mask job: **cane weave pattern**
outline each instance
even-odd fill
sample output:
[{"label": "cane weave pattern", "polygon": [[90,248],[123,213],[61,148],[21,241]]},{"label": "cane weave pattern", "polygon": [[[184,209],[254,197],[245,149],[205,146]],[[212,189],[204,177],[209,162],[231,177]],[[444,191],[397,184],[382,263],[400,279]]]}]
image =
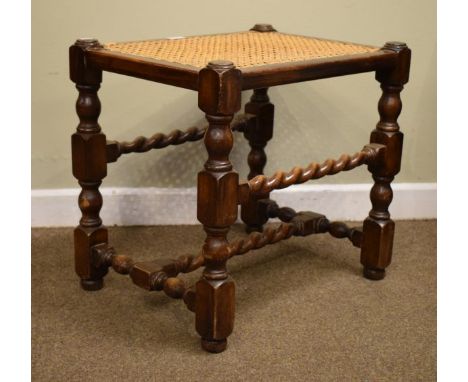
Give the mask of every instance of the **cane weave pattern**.
[{"label": "cane weave pattern", "polygon": [[237,33],[187,37],[116,43],[109,43],[103,46],[107,50],[131,55],[201,68],[205,67],[208,62],[215,60],[226,60],[231,61],[239,68],[244,68],[272,64],[276,64],[351,55],[374,52],[380,48],[338,41],[326,40],[316,38],[271,32],[263,32],[249,31]]}]

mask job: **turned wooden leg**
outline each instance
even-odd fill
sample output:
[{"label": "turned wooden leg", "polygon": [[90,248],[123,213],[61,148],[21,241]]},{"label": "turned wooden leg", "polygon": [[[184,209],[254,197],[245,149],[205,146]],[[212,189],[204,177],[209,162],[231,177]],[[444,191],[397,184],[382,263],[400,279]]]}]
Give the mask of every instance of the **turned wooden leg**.
[{"label": "turned wooden leg", "polygon": [[380,82],[383,93],[378,106],[380,120],[371,134],[370,142],[386,145],[385,155],[382,160],[368,166],[375,182],[370,194],[372,208],[364,222],[363,229],[363,238],[361,250],[361,262],[364,267],[363,273],[366,278],[374,280],[384,279],[385,269],[391,262],[395,223],[390,218],[388,208],[392,200],[393,193],[391,186],[391,182],[400,169],[403,139],[403,135],[399,130],[397,119],[401,111],[402,106],[400,95],[404,84],[408,82],[410,58],[411,52],[404,43],[391,42],[385,45],[383,49],[393,50],[399,54],[397,64],[391,69],[376,72],[376,79]]},{"label": "turned wooden leg", "polygon": [[202,277],[196,284],[196,329],[201,337],[202,348],[210,352],[217,353],[225,350],[228,337],[233,329],[235,305],[235,284],[227,273],[226,262],[229,256],[227,248],[227,234],[230,227],[237,219],[237,211],[238,175],[232,168],[228,157],[234,143],[230,125],[234,115],[240,108],[240,73],[230,61],[213,61],[200,72],[199,106],[205,113],[209,124],[204,140],[208,155],[204,168],[198,175],[198,195],[197,218],[203,225],[207,236],[202,250],[206,265]]},{"label": "turned wooden leg", "polygon": [[[267,159],[264,149],[273,135],[274,106],[270,101],[267,92],[267,88],[262,89],[255,89],[250,101],[245,106],[245,112],[256,115],[255,119],[250,120],[244,134],[251,148],[248,158],[248,163],[250,171],[248,175],[249,180],[258,175],[262,175]],[[260,195],[252,195],[246,203],[241,206],[241,217],[245,224],[247,232],[258,231],[262,231],[263,226],[268,219],[262,205],[258,203],[258,200],[268,198],[269,193]]]},{"label": "turned wooden leg", "polygon": [[107,272],[107,266],[94,266],[91,248],[95,245],[109,242],[107,230],[103,225],[99,213],[102,206],[102,198],[99,189],[102,179],[107,175],[106,144],[106,137],[102,132],[98,122],[101,106],[97,94],[102,78],[102,72],[87,65],[85,58],[85,50],[99,45],[98,41],[93,39],[83,39],[76,42],[70,49],[70,78],[75,83],[79,93],[76,108],[80,120],[76,133],[72,135],[72,151],[73,175],[77,178],[82,190],[79,196],[79,207],[82,213],[82,217],[74,232],[75,264],[75,269],[81,281],[82,288],[90,291],[102,289],[103,283],[103,277]]}]

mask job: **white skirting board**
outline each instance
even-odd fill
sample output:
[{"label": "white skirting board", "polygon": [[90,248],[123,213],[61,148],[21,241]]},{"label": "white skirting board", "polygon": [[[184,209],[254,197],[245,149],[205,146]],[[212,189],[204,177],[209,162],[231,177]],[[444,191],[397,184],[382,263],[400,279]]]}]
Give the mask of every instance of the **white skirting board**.
[{"label": "white skirting board", "polygon": [[[162,225],[197,224],[196,213],[196,188],[101,188],[104,203],[101,214],[105,225]],[[371,207],[369,195],[372,184],[335,184],[331,185],[300,185],[273,192],[272,197],[281,206],[288,206],[300,211],[308,210],[324,214],[331,220],[349,220],[359,221],[364,219]],[[81,214],[77,205],[77,198],[81,189],[43,189],[32,190],[32,227],[42,227],[76,226]],[[396,183],[392,185],[394,196],[390,209],[392,218],[396,220],[409,219],[429,219],[436,218],[437,211],[436,200],[437,188],[435,183]]]}]

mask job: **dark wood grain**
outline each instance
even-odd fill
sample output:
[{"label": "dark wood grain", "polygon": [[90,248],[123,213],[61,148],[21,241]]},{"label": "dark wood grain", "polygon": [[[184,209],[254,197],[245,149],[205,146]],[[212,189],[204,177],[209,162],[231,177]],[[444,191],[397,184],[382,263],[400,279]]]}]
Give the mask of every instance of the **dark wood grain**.
[{"label": "dark wood grain", "polygon": [[197,216],[207,234],[202,250],[206,265],[202,277],[196,285],[196,293],[197,297],[195,306],[196,328],[201,337],[202,348],[210,352],[220,352],[225,350],[228,337],[233,329],[235,302],[235,286],[226,269],[226,262],[229,257],[227,237],[228,230],[237,219],[237,199],[238,175],[233,169],[228,156],[234,143],[230,124],[235,113],[240,109],[241,95],[240,73],[230,61],[213,61],[200,73],[199,104],[200,109],[205,112],[209,124],[204,141],[208,156],[203,169],[198,175],[198,195]]},{"label": "dark wood grain", "polygon": [[[245,112],[249,114],[255,115],[255,118],[250,120],[246,127],[244,134],[249,143],[251,149],[248,155],[248,164],[250,170],[248,176],[249,180],[263,173],[267,161],[267,157],[265,151],[265,147],[273,135],[274,109],[274,105],[271,103],[267,93],[268,89],[264,88],[254,90],[249,102],[245,105]],[[262,210],[263,205],[259,205],[257,200],[268,198],[269,192],[256,195],[251,194],[248,201],[241,206],[241,217],[246,226],[247,232],[260,231],[268,219],[266,215]]]},{"label": "dark wood grain", "polygon": [[398,56],[397,64],[390,70],[377,71],[376,78],[381,84],[382,94],[378,106],[380,119],[376,127],[372,132],[370,142],[385,145],[386,149],[382,160],[370,163],[368,167],[375,182],[370,194],[372,208],[363,224],[363,236],[361,252],[361,262],[364,267],[364,276],[369,279],[376,280],[384,279],[385,269],[391,262],[395,223],[391,220],[388,209],[393,197],[391,183],[395,176],[400,170],[403,139],[403,134],[400,130],[397,120],[402,108],[400,96],[404,84],[408,82],[411,52],[404,43],[386,43],[385,49],[393,50]]},{"label": "dark wood grain", "polygon": [[[72,140],[73,174],[82,188],[78,201],[82,216],[74,232],[75,268],[85,290],[97,290],[103,287],[103,278],[110,268],[121,275],[129,275],[135,284],[149,291],[162,291],[169,297],[183,300],[189,309],[195,313],[195,327],[201,338],[202,349],[218,354],[226,349],[228,336],[233,332],[235,310],[235,284],[227,270],[227,261],[231,258],[295,236],[328,233],[337,238],[347,238],[360,249],[365,278],[376,280],[382,279],[391,260],[395,223],[390,219],[389,206],[392,200],[391,182],[400,170],[403,137],[397,121],[401,108],[400,92],[408,81],[411,52],[404,43],[392,42],[375,52],[237,69],[230,61],[213,61],[200,68],[114,52],[106,49],[95,39],[79,39],[69,50],[71,80],[76,84],[79,94],[76,106],[79,123]],[[103,202],[99,188],[107,173],[107,163],[114,162],[123,154],[146,151],[203,139],[208,156],[203,168],[198,175],[197,202],[197,217],[206,232],[206,240],[198,254],[154,261],[139,262],[126,255],[118,254],[108,243],[108,232],[101,219],[100,212]],[[263,175],[266,159],[265,147],[273,135],[274,106],[269,100],[267,89],[271,86],[374,71],[383,91],[378,106],[380,119],[370,138],[370,143],[354,155],[343,155],[336,160],[330,159],[322,163],[313,162],[304,168],[295,167],[289,172],[279,171],[269,177]],[[107,141],[98,122],[101,107],[98,95],[103,70],[198,91],[198,107],[205,113],[209,126],[138,138],[130,142]],[[307,211],[298,212],[288,207],[280,207],[269,197],[272,191],[355,168],[366,163],[375,182],[370,193],[372,208],[362,228],[352,228],[343,223],[329,221],[323,214]],[[250,146],[248,180],[240,184],[229,158],[233,145],[233,130],[243,131]],[[251,233],[246,237],[228,242],[227,234],[237,218],[239,204],[242,218]],[[191,272],[204,266],[202,276],[195,286],[186,286],[179,274]],[[241,105],[241,90],[254,89],[253,95],[245,107],[245,114],[233,120]],[[277,31],[269,24],[257,24],[251,29],[260,33]],[[282,223],[263,226],[271,218],[278,218]]]},{"label": "dark wood grain", "polygon": [[262,23],[258,23],[260,24],[256,24],[249,30],[260,32],[276,32],[276,29],[270,24]]},{"label": "dark wood grain", "polygon": [[335,57],[302,61],[284,64],[273,64],[246,68],[242,70],[243,90],[261,88],[327,78],[374,71],[391,67],[396,60],[396,56],[394,52],[387,50],[381,50],[371,53],[357,54],[350,56]]},{"label": "dark wood grain", "polygon": [[[256,89],[299,82],[388,69],[393,67],[399,56],[392,49],[384,48],[384,49],[369,53],[309,60],[294,62],[256,66],[239,69],[241,73],[241,86],[242,90]],[[200,68],[143,57],[139,57],[108,50],[95,46],[87,49],[86,53],[89,63],[102,70],[198,91],[200,82],[199,78]]]},{"label": "dark wood grain", "polygon": [[[320,226],[315,233],[321,233],[328,232],[332,236],[336,238],[348,238],[354,246],[361,247],[362,239],[362,227],[350,227],[345,223],[337,221],[330,221],[325,217],[318,222]],[[299,213],[289,207],[280,207],[274,200],[268,199],[263,199],[258,202],[263,207],[262,209],[268,218],[277,218],[283,222],[291,222]]]},{"label": "dark wood grain", "polygon": [[194,67],[147,58],[138,57],[127,54],[96,48],[87,50],[87,55],[89,62],[102,70],[115,73],[152,81],[165,84],[193,90],[198,90],[198,79],[199,69]]},{"label": "dark wood grain", "polygon": [[103,277],[107,272],[107,266],[94,266],[91,248],[95,245],[108,242],[107,229],[102,225],[102,221],[99,215],[103,201],[99,190],[102,180],[107,175],[106,139],[98,123],[101,106],[97,93],[102,79],[102,74],[101,70],[89,65],[85,57],[86,49],[99,46],[98,40],[88,39],[78,41],[69,49],[70,61],[70,77],[76,84],[79,94],[76,104],[76,110],[80,120],[75,134],[72,135],[72,149],[73,175],[77,178],[82,189],[78,201],[82,216],[79,225],[74,231],[75,269],[81,281],[82,288],[86,290],[97,290],[103,287]]},{"label": "dark wood grain", "polygon": [[251,194],[258,195],[266,195],[273,190],[286,188],[296,184],[301,184],[310,180],[336,174],[342,171],[349,171],[361,165],[371,163],[381,156],[386,147],[385,145],[374,143],[367,145],[360,151],[352,155],[344,154],[337,159],[326,159],[323,163],[311,162],[306,168],[295,167],[288,172],[281,171],[277,171],[271,176],[257,175],[246,183],[240,186],[240,192],[249,194],[247,196],[242,195],[241,200],[248,200]]},{"label": "dark wood grain", "polygon": [[[155,149],[159,149],[167,147],[171,145],[180,145],[187,142],[194,142],[203,139],[206,133],[207,127],[195,127],[197,126],[182,130],[176,129],[167,134],[161,133],[157,133],[148,138],[146,137],[140,136],[129,142],[107,141],[107,162],[115,162],[122,154],[137,153],[143,153]],[[250,120],[255,119],[255,115],[250,114],[237,115],[235,120],[231,124],[231,131],[237,131],[244,132],[249,124]]]}]

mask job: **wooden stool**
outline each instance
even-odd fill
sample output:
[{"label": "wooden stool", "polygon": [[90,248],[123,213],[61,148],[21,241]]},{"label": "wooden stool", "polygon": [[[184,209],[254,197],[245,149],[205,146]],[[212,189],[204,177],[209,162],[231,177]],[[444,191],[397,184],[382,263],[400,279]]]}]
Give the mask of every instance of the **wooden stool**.
[{"label": "wooden stool", "polygon": [[[79,39],[70,48],[70,76],[79,92],[76,108],[80,121],[72,140],[73,173],[82,188],[79,199],[82,218],[74,233],[76,271],[85,290],[100,290],[109,267],[122,274],[129,274],[134,283],[150,291],[164,291],[169,297],[182,299],[190,310],[195,312],[196,330],[200,334],[203,348],[210,352],[221,352],[226,348],[227,340],[233,329],[235,302],[235,284],[227,272],[226,263],[232,257],[292,237],[327,232],[338,238],[348,238],[354,246],[361,248],[361,261],[366,279],[381,280],[391,260],[394,228],[388,209],[392,199],[391,182],[400,169],[403,137],[397,122],[401,109],[400,93],[408,79],[411,53],[405,43],[389,42],[382,48],[279,33],[269,24],[257,24],[248,32],[131,42],[102,44],[95,39]],[[135,262],[129,257],[117,254],[108,243],[108,233],[99,215],[103,200],[98,188],[107,172],[107,164],[115,161],[123,154],[146,151],[203,139],[209,157],[198,175],[198,200],[197,217],[206,230],[206,239],[199,254],[166,261]],[[268,87],[285,84],[371,71],[375,71],[383,93],[378,104],[380,119],[370,137],[370,143],[356,153],[320,163],[311,162],[306,168],[295,167],[289,172],[278,171],[272,176],[263,175],[266,158],[264,147],[272,137],[274,108],[267,94]],[[206,115],[208,127],[138,138],[131,142],[107,141],[99,125],[100,103],[97,94],[102,78],[103,70],[198,91],[198,106]],[[271,191],[354,168],[367,164],[375,183],[370,192],[372,208],[362,227],[351,228],[341,222],[331,222],[322,214],[311,212],[296,212],[290,208],[278,206],[270,197]],[[240,181],[228,157],[233,144],[232,130],[242,132],[250,144],[248,181]],[[226,237],[230,227],[237,219],[239,204],[242,217],[250,233],[246,238],[229,242]],[[187,287],[177,275],[195,270],[204,266],[202,278],[192,287]],[[253,89],[253,95],[245,107],[245,113],[233,119],[241,107],[241,91]],[[269,218],[278,218],[283,222],[278,226],[264,226]]]}]

